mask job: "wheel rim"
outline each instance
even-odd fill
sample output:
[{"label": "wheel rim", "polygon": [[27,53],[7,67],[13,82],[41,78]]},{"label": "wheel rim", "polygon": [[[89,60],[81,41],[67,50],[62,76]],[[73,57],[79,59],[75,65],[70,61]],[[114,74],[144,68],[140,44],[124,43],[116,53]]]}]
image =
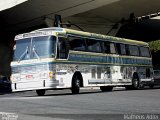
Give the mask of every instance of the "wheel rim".
[{"label": "wheel rim", "polygon": [[80,80],[76,77],[73,82],[72,87],[72,93],[74,94],[78,94],[80,89]]},{"label": "wheel rim", "polygon": [[78,87],[80,87],[80,80],[78,79],[76,79],[76,81],[75,85]]},{"label": "wheel rim", "polygon": [[138,88],[139,84],[139,82],[137,78],[133,79],[133,86],[136,88]]}]

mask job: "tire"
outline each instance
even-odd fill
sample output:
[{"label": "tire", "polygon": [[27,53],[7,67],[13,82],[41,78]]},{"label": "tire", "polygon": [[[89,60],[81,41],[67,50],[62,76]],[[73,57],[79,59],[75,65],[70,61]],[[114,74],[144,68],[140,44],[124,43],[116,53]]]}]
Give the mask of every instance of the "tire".
[{"label": "tire", "polygon": [[134,74],[132,80],[132,85],[126,86],[125,85],[126,90],[136,90],[140,88],[140,84],[139,80],[138,75]]},{"label": "tire", "polygon": [[102,92],[111,91],[113,90],[113,87],[111,86],[100,86],[100,88]]},{"label": "tire", "polygon": [[79,76],[74,76],[72,82],[72,89],[71,87],[72,94],[79,94],[81,82],[79,78],[77,77]]},{"label": "tire", "polygon": [[132,85],[133,89],[139,89],[140,85],[138,76],[136,75],[134,75],[132,81]]},{"label": "tire", "polygon": [[45,90],[43,89],[39,90],[36,90],[37,95],[40,96],[44,96],[45,94]]}]

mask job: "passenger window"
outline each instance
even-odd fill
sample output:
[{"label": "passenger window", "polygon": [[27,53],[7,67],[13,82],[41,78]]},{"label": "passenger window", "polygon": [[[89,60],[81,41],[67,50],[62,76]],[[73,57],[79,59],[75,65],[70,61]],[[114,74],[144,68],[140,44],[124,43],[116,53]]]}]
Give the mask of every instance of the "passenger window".
[{"label": "passenger window", "polygon": [[114,43],[110,43],[110,50],[111,54],[115,54],[116,52],[115,48],[115,44]]},{"label": "passenger window", "polygon": [[116,43],[116,47],[117,53],[121,55],[121,53],[120,44],[118,43]]},{"label": "passenger window", "polygon": [[138,47],[133,45],[129,45],[129,51],[130,55],[137,56],[139,56],[139,51]]},{"label": "passenger window", "polygon": [[123,44],[117,43],[116,46],[118,54],[122,55],[126,55],[126,48],[125,44]]},{"label": "passenger window", "polygon": [[126,55],[130,55],[129,45],[125,44],[127,45],[125,45]]},{"label": "passenger window", "polygon": [[68,51],[69,52],[67,48],[66,41],[66,39],[64,38],[59,38],[59,40],[57,48],[57,58],[62,59],[67,59],[68,55]]},{"label": "passenger window", "polygon": [[126,55],[126,48],[124,44],[120,44],[121,53],[122,55]]},{"label": "passenger window", "polygon": [[80,51],[85,51],[86,50],[86,46],[85,39],[76,37],[69,37],[69,42],[71,50]]},{"label": "passenger window", "polygon": [[89,52],[98,52],[98,53],[102,52],[101,45],[100,46],[100,41],[97,40],[87,39],[87,47]]},{"label": "passenger window", "polygon": [[102,43],[103,48],[105,53],[110,54],[110,42],[106,41]]},{"label": "passenger window", "polygon": [[144,57],[150,57],[150,55],[149,48],[147,47],[142,47],[138,48],[140,49],[141,56]]},{"label": "passenger window", "polygon": [[103,45],[104,52],[108,54],[115,54],[116,53],[115,44],[107,41],[105,41],[105,43],[104,41],[102,45]]}]

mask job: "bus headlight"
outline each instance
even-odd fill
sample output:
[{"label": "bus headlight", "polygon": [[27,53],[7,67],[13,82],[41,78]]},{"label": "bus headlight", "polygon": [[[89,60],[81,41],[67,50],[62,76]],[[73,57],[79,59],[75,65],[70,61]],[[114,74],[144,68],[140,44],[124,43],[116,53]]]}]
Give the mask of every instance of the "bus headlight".
[{"label": "bus headlight", "polygon": [[20,75],[19,74],[15,75],[16,74],[12,75],[11,76],[10,78],[11,82],[15,82],[20,81]]}]

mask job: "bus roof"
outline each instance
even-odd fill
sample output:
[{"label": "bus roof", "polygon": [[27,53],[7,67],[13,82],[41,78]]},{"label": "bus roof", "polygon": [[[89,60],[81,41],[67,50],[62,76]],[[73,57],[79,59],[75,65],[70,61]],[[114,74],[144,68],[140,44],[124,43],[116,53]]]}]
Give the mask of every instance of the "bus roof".
[{"label": "bus roof", "polygon": [[79,36],[78,35],[86,37],[90,37],[100,39],[108,40],[122,43],[126,43],[140,45],[147,45],[148,47],[148,43],[141,41],[128,39],[116,37],[105,35],[93,33],[86,32],[80,31],[69,29],[65,29],[67,34],[71,34],[75,35]]},{"label": "bus roof", "polygon": [[63,35],[65,36],[69,34],[72,35],[77,36],[81,36],[89,38],[101,39],[106,40],[117,42],[124,43],[139,45],[143,45],[148,46],[148,43],[141,41],[134,40],[122,38],[116,37],[105,35],[93,33],[81,31],[70,29],[64,28],[54,27],[50,27],[48,28],[44,28],[33,31],[28,33],[20,34],[15,37],[15,41],[16,40],[29,37],[43,36],[46,35],[53,35],[54,33],[59,35]]}]

